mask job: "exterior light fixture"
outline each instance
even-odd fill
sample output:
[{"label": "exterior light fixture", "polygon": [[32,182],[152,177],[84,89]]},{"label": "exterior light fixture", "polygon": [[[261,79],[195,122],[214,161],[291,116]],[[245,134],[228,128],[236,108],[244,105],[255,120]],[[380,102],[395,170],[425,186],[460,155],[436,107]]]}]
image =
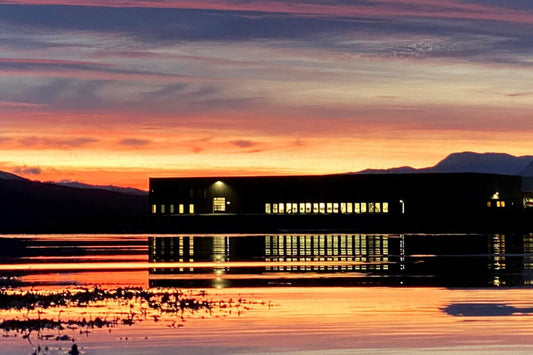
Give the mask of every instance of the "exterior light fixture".
[{"label": "exterior light fixture", "polygon": [[405,204],[403,200],[399,200],[399,201],[401,205],[401,214],[405,214]]}]

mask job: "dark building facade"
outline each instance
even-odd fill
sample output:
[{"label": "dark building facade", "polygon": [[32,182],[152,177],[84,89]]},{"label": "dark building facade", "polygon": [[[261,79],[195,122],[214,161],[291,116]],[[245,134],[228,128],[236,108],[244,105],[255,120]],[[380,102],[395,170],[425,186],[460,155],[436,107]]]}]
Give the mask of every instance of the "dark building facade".
[{"label": "dark building facade", "polygon": [[518,176],[470,173],[446,173],[442,174],[358,174],[311,176],[228,177],[198,178],[150,178],[150,205],[152,214],[177,216],[184,215],[248,214],[253,215],[331,215],[360,216],[398,216],[407,215],[423,218],[431,216],[468,218],[496,214],[523,208],[522,181]]}]

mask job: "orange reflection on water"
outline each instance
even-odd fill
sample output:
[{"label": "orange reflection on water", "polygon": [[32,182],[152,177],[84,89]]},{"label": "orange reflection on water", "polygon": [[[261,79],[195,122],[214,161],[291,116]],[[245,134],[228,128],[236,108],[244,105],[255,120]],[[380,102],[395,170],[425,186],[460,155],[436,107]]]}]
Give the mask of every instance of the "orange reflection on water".
[{"label": "orange reflection on water", "polygon": [[9,271],[53,270],[77,270],[92,269],[96,270],[109,269],[144,269],[157,267],[158,268],[219,268],[223,267],[227,268],[256,267],[280,267],[303,266],[307,267],[328,266],[342,266],[365,265],[387,264],[389,262],[371,262],[349,261],[284,261],[280,262],[266,261],[240,262],[233,262],[163,262],[159,263],[139,262],[130,263],[96,262],[88,264],[84,263],[50,263],[28,264],[0,264],[0,270]]},{"label": "orange reflection on water", "polygon": [[[488,289],[484,290],[429,288],[345,287],[287,288],[248,288],[207,290],[207,299],[235,300],[243,298],[259,302],[260,307],[250,307],[246,312],[204,313],[183,320],[179,329],[171,322],[149,318],[141,323],[111,330],[92,330],[88,336],[76,335],[78,344],[88,353],[110,354],[120,350],[127,353],[174,353],[179,352],[196,353],[275,352],[302,351],[360,353],[372,351],[383,352],[441,351],[461,353],[465,351],[476,350],[480,353],[491,351],[533,351],[533,316],[526,314],[502,316],[453,316],[442,311],[447,305],[464,303],[497,304],[502,303],[521,309],[530,307],[533,302],[529,302],[533,293],[530,289]],[[87,316],[87,310],[82,310],[77,316]],[[50,317],[59,315],[56,310],[50,313]]]}]

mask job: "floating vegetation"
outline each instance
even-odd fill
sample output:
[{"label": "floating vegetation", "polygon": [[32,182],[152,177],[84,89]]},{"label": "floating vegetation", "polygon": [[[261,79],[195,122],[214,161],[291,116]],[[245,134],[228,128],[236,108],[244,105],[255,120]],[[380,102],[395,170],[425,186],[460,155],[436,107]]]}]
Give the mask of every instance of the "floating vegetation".
[{"label": "floating vegetation", "polygon": [[[94,287],[55,291],[24,291],[0,290],[0,309],[12,319],[5,319],[0,323],[0,327],[4,332],[4,337],[17,336],[30,340],[30,335],[35,334],[38,339],[45,340],[74,341],[74,334],[87,335],[94,329],[112,328],[122,325],[130,326],[141,321],[166,322],[168,327],[179,328],[183,326],[187,318],[219,317],[234,314],[239,316],[241,312],[250,310],[253,305],[267,306],[266,302],[249,301],[243,298],[233,299],[214,298],[203,291],[184,291],[177,289],[157,289],[127,288],[105,289]],[[64,333],[69,331],[70,335]]]}]

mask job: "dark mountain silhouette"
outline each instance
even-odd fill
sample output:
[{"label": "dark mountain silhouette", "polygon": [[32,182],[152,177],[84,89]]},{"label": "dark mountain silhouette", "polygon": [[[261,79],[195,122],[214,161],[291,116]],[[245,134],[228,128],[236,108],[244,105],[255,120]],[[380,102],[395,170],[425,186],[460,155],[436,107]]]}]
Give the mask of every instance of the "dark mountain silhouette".
[{"label": "dark mountain silhouette", "polygon": [[37,182],[2,174],[9,178],[0,178],[0,200],[4,203],[0,204],[0,233],[63,232],[74,230],[79,226],[86,225],[79,230],[106,230],[111,224],[125,219],[131,221],[130,217],[139,216],[146,212],[148,207],[148,195],[139,195],[96,189],[86,189],[63,186],[51,183],[45,183]]},{"label": "dark mountain silhouette", "polygon": [[533,156],[522,156],[518,157],[502,153],[485,153],[464,152],[460,153],[453,153],[432,167],[418,169],[410,167],[403,167],[388,169],[366,169],[355,174],[386,174],[409,173],[464,173],[468,172],[479,173],[486,173],[525,176],[533,176]]},{"label": "dark mountain silhouette", "polygon": [[416,169],[408,166],[402,166],[404,167],[399,167],[387,169],[366,169],[359,172],[356,173],[358,174],[403,174],[420,172],[420,169]]},{"label": "dark mountain silhouette", "polygon": [[533,156],[526,156],[516,157],[508,154],[498,153],[482,153],[465,152],[461,153],[455,153],[451,154],[429,170],[432,172],[464,172],[487,173],[511,175],[521,175],[523,170],[533,161]]},{"label": "dark mountain silhouette", "polygon": [[0,180],[28,180],[17,175],[5,172],[0,171]]},{"label": "dark mountain silhouette", "polygon": [[141,190],[135,188],[125,187],[119,187],[111,185],[93,185],[82,183],[75,181],[65,180],[57,182],[52,182],[58,185],[70,187],[74,188],[87,189],[95,189],[104,190],[136,195],[147,195],[149,192]]}]

